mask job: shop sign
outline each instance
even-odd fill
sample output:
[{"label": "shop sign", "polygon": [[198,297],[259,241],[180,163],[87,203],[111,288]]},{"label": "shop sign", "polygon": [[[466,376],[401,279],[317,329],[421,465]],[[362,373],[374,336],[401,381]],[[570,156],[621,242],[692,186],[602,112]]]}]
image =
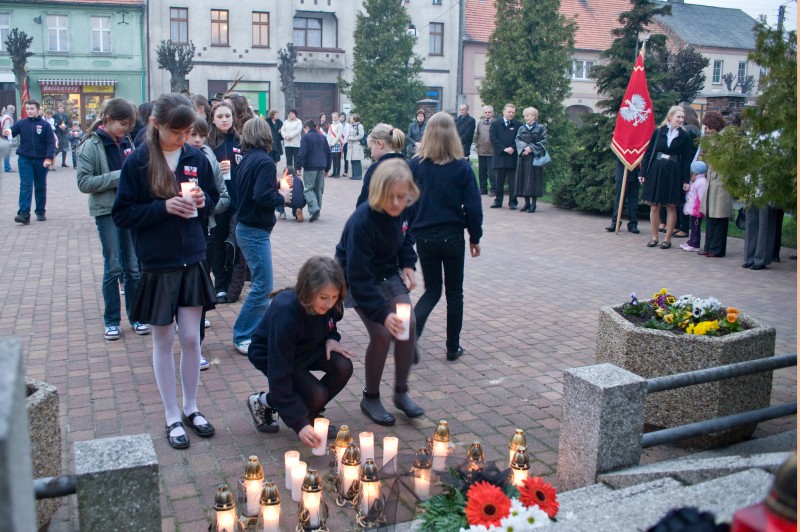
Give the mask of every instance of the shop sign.
[{"label": "shop sign", "polygon": [[72,93],[76,93],[80,92],[80,85],[54,84],[42,84],[42,93],[54,93],[61,94]]},{"label": "shop sign", "polygon": [[106,86],[94,85],[86,85],[82,88],[84,93],[105,93],[114,94],[114,86],[110,85]]}]

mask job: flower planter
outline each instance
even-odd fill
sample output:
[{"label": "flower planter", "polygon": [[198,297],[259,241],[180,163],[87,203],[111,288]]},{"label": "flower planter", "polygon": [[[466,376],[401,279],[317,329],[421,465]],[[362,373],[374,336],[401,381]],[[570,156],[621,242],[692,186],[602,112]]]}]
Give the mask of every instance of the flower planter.
[{"label": "flower planter", "polygon": [[[774,328],[747,316],[740,316],[740,321],[747,330],[718,337],[681,334],[636,326],[619,313],[622,306],[600,308],[596,357],[596,363],[611,363],[646,379],[774,356],[776,332]],[[646,428],[667,428],[770,406],[772,371],[743,377],[648,394],[645,415]],[[684,441],[691,446],[711,447],[741,441],[753,434],[756,423]]]},{"label": "flower planter", "polygon": [[[56,388],[44,382],[26,378],[26,383],[28,392],[27,403],[31,449],[33,477],[38,478],[60,476],[62,471],[61,439],[59,421],[59,401],[58,392]],[[61,498],[39,500],[36,502],[37,522],[37,528],[41,530],[46,527],[61,504]]]}]

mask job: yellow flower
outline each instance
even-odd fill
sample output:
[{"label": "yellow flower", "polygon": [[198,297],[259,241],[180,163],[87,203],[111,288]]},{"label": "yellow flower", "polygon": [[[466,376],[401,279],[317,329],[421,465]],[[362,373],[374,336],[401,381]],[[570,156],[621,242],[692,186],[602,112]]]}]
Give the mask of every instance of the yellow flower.
[{"label": "yellow flower", "polygon": [[661,295],[666,295],[668,292],[669,291],[665,288],[662,288],[659,293]]},{"label": "yellow flower", "polygon": [[654,300],[658,298],[660,294],[658,292],[653,294],[652,299],[654,299]]},{"label": "yellow flower", "polygon": [[680,328],[686,328],[689,322],[688,320],[684,320],[680,322],[679,325]]},{"label": "yellow flower", "polygon": [[729,323],[734,323],[736,322],[738,317],[736,313],[733,313],[729,312],[726,318]]},{"label": "yellow flower", "polygon": [[673,305],[676,301],[675,297],[674,296],[670,296],[666,298],[666,301],[669,305]]},{"label": "yellow flower", "polygon": [[686,329],[686,333],[689,334],[694,334],[695,324],[689,324]]},{"label": "yellow flower", "polygon": [[656,312],[659,317],[663,317],[663,313],[664,313],[663,309],[659,307],[659,308],[656,309]]},{"label": "yellow flower", "polygon": [[670,324],[673,322],[674,316],[673,314],[666,314],[668,315],[664,316],[664,319],[666,323]]}]

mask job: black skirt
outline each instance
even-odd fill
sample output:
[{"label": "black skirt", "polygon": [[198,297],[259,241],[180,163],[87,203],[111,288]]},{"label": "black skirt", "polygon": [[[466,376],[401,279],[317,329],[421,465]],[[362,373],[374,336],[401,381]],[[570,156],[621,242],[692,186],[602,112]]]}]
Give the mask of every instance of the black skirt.
[{"label": "black skirt", "polygon": [[210,278],[206,261],[202,261],[185,267],[169,270],[142,272],[132,310],[130,320],[156,326],[163,326],[170,325],[176,316],[178,307],[202,307],[206,310],[214,309],[217,302],[213,284]]},{"label": "black skirt", "polygon": [[[402,279],[398,273],[390,276],[380,281],[378,286],[386,302],[387,302],[397,296],[410,293],[407,288]],[[358,306],[352,296],[352,292],[348,290],[343,303],[346,308],[354,308]]]}]

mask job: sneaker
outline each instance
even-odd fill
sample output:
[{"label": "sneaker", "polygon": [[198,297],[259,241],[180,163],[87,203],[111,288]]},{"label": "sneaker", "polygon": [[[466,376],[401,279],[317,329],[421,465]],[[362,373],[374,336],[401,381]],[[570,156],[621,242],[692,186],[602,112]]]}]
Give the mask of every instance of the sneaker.
[{"label": "sneaker", "polygon": [[146,335],[150,334],[150,329],[148,325],[137,322],[132,323],[132,325],[134,332],[138,335]]},{"label": "sneaker", "polygon": [[279,431],[279,426],[277,422],[278,415],[276,410],[262,404],[259,399],[260,393],[256,392],[248,396],[247,403],[248,408],[254,420],[257,431],[265,433],[275,433]]},{"label": "sneaker", "polygon": [[281,212],[280,214],[279,212],[279,219],[284,220],[286,219],[286,214],[285,212]]},{"label": "sneaker", "polygon": [[201,354],[200,357],[200,370],[202,371],[207,370],[210,368],[210,364],[205,357]]},{"label": "sneaker", "polygon": [[107,340],[118,340],[121,335],[121,331],[119,326],[105,326],[104,338]]},{"label": "sneaker", "polygon": [[20,213],[15,216],[14,220],[16,223],[20,223],[26,225],[30,223],[30,215],[27,213]]},{"label": "sneaker", "polygon": [[238,352],[244,355],[248,354],[249,347],[251,343],[251,340],[245,340],[235,344],[236,348]]},{"label": "sneaker", "polygon": [[204,322],[204,328],[210,328],[211,326],[211,322],[207,319],[205,319]]}]

